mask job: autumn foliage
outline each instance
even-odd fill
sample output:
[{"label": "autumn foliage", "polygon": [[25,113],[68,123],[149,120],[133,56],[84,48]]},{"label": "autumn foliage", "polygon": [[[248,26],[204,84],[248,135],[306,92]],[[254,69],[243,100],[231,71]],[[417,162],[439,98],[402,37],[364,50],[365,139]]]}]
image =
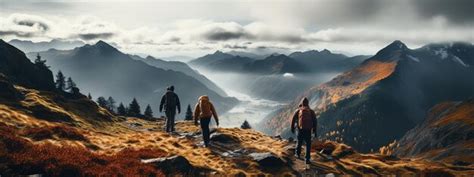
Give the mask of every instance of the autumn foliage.
[{"label": "autumn foliage", "polygon": [[[151,149],[140,150],[126,149],[112,155],[108,155],[98,154],[81,147],[64,146],[62,147],[48,143],[42,144],[35,144],[19,136],[16,129],[0,122],[0,175],[5,176],[33,174],[42,174],[48,176],[165,176],[162,172],[151,164],[142,164],[139,159],[161,157],[166,155],[163,151]],[[33,135],[37,138],[42,137],[42,138],[51,136],[52,131],[54,135],[80,139],[85,138],[73,133],[72,129],[62,127],[60,128],[51,128],[51,132],[43,129],[35,129],[30,131],[26,131],[29,135]]]}]

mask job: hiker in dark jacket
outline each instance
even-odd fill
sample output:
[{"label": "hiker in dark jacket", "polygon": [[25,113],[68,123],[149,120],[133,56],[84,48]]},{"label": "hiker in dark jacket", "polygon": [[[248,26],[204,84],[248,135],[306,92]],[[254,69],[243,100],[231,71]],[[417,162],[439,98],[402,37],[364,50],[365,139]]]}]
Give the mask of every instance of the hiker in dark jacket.
[{"label": "hiker in dark jacket", "polygon": [[199,120],[202,132],[205,147],[209,147],[210,135],[209,124],[211,120],[212,117],[214,117],[217,126],[219,126],[219,120],[215,109],[213,105],[210,101],[208,97],[209,96],[204,95],[199,98],[198,102],[195,107],[194,115],[195,125],[198,125],[198,120]]},{"label": "hiker in dark jacket", "polygon": [[166,132],[174,132],[175,130],[174,125],[175,120],[176,110],[178,110],[178,115],[181,111],[181,110],[179,98],[175,92],[174,94],[174,86],[171,86],[167,88],[167,92],[163,95],[160,104],[159,110],[161,113],[164,107],[166,118]]},{"label": "hiker in dark jacket", "polygon": [[305,156],[306,164],[310,164],[311,141],[312,131],[314,132],[315,137],[317,137],[317,121],[315,112],[309,108],[309,102],[307,98],[303,98],[299,107],[294,113],[292,118],[291,125],[291,129],[292,133],[295,133],[295,124],[298,130],[297,139],[297,145],[295,154],[299,159],[300,157],[303,140],[306,144],[306,152]]}]

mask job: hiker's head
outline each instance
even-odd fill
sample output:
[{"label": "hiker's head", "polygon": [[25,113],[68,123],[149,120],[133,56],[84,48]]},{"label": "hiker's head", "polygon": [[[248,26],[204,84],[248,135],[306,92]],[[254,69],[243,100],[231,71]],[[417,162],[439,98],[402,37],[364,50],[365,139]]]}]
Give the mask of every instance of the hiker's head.
[{"label": "hiker's head", "polygon": [[209,101],[209,97],[207,95],[203,95],[199,97],[199,101]]},{"label": "hiker's head", "polygon": [[169,86],[167,89],[167,90],[172,91],[174,91],[174,86]]},{"label": "hiker's head", "polygon": [[309,101],[306,97],[302,99],[300,106],[307,106],[305,107],[309,106]]}]

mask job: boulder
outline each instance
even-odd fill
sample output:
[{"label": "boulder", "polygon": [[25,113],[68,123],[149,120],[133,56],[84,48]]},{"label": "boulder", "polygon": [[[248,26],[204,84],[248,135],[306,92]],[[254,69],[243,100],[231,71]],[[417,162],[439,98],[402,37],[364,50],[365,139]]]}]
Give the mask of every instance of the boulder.
[{"label": "boulder", "polygon": [[190,163],[185,157],[176,155],[175,156],[167,157],[142,160],[143,163],[151,163],[155,164],[158,168],[163,169],[163,171],[167,174],[179,172],[186,172],[192,169],[193,167]]},{"label": "boulder", "polygon": [[262,168],[267,169],[279,169],[285,166],[286,164],[281,158],[269,152],[265,152],[267,153],[253,153],[249,154],[250,157],[259,164]]},{"label": "boulder", "polygon": [[161,169],[166,174],[172,175],[173,174],[181,174],[187,176],[197,176],[209,174],[213,173],[213,170],[197,167],[192,166],[188,160],[184,157],[182,156],[176,155],[174,156],[166,157],[142,160],[142,163],[150,163],[154,164],[157,168]]},{"label": "boulder", "polygon": [[240,143],[240,140],[236,137],[228,134],[214,133],[216,134],[212,134],[210,138],[212,140],[210,141],[226,144],[235,144]]}]

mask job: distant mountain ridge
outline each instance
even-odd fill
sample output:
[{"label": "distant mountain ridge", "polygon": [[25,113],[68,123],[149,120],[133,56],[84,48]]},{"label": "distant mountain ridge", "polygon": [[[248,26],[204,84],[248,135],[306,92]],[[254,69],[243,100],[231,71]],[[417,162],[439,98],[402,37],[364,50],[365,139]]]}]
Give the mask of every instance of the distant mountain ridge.
[{"label": "distant mountain ridge", "polygon": [[138,60],[142,61],[152,66],[153,66],[167,70],[171,70],[181,72],[198,80],[212,90],[216,92],[222,96],[227,96],[227,95],[224,90],[223,90],[210,80],[198,72],[194,70],[185,63],[184,62],[176,61],[167,61],[160,59],[155,58],[151,56],[148,56],[144,58],[135,55],[131,55],[132,58]]},{"label": "distant mountain ridge", "polygon": [[26,40],[20,40],[14,39],[7,42],[10,44],[16,47],[26,53],[31,52],[36,52],[48,50],[50,49],[67,50],[84,45],[85,43],[81,41],[69,41],[54,39],[50,41],[40,42],[34,42]]},{"label": "distant mountain ridge", "polygon": [[[414,50],[410,49],[400,41],[395,41],[381,50],[374,56],[366,60],[362,64],[324,84],[314,87],[298,97],[290,105],[267,119],[262,125],[268,130],[277,130],[270,133],[289,135],[289,118],[300,101],[301,97],[306,97],[310,99],[311,107],[317,110],[320,114],[319,119],[319,134],[321,138],[342,141],[362,151],[370,151],[401,137],[404,133],[422,121],[428,109],[439,102],[454,100],[461,100],[474,96],[474,67],[468,64],[473,62],[474,58],[472,54],[474,50],[473,45],[465,43],[435,44],[428,45]],[[456,53],[451,51],[460,51]]]},{"label": "distant mountain ridge", "polygon": [[[236,98],[224,97],[210,89],[198,80],[181,72],[154,67],[142,61],[138,61],[131,58],[130,55],[123,53],[103,41],[100,41],[93,45],[87,45],[66,51],[51,50],[39,53],[43,58],[47,60],[47,65],[51,65],[53,71],[61,70],[67,76],[71,76],[78,85],[84,87],[84,93],[90,92],[94,97],[103,96],[113,96],[117,101],[126,103],[130,102],[132,98],[136,97],[143,108],[149,103],[157,114],[159,102],[163,93],[169,85],[174,85],[181,99],[182,108],[189,104],[194,104],[200,95],[209,95],[211,99],[215,102],[216,107],[223,113],[233,107],[237,102]],[[29,53],[32,58],[36,53]]]},{"label": "distant mountain ridge", "polygon": [[234,88],[238,88],[250,96],[277,101],[289,101],[294,99],[297,95],[315,85],[326,81],[339,73],[350,69],[356,66],[370,56],[360,56],[350,57],[340,54],[334,54],[327,50],[324,50],[320,52],[313,50],[304,52],[295,52],[288,56],[281,54],[272,54],[258,59],[238,56],[238,52],[236,56],[219,51],[198,58],[189,62],[190,66],[203,71],[227,74],[235,80],[241,80],[238,83],[232,84]]},{"label": "distant mountain ridge", "polygon": [[[295,52],[289,55],[278,54],[274,54],[263,57],[256,58],[252,58],[250,54],[244,53],[244,56],[240,56],[240,52],[226,53],[217,50],[215,53],[203,56],[189,62],[190,65],[197,67],[215,71],[226,72],[248,72],[262,74],[302,73],[312,73],[335,72],[341,72],[350,69],[369,57],[370,56],[358,56],[350,57],[340,54],[332,53],[326,49],[320,52],[313,50],[302,52]],[[255,57],[259,55],[252,55]]]}]

